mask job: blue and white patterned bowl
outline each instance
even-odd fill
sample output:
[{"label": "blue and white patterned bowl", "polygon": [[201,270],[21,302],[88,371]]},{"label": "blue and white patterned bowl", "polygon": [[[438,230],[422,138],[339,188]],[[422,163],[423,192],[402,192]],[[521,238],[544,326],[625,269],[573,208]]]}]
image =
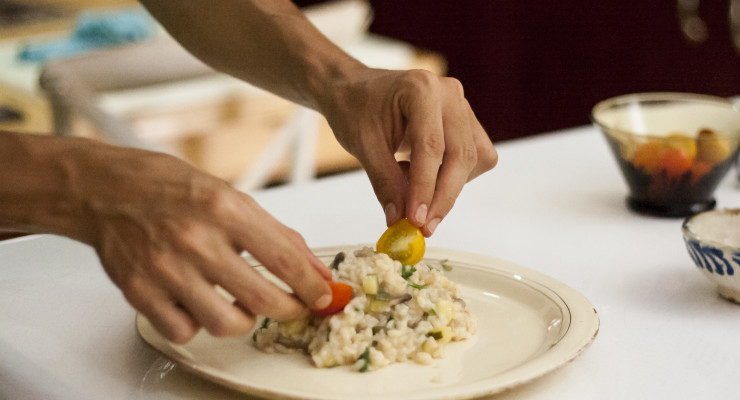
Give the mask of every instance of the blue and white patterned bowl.
[{"label": "blue and white patterned bowl", "polygon": [[682,227],[683,237],[689,254],[700,271],[711,281],[717,285],[720,295],[730,300],[740,303],[740,209],[724,209],[703,212],[686,219]]}]

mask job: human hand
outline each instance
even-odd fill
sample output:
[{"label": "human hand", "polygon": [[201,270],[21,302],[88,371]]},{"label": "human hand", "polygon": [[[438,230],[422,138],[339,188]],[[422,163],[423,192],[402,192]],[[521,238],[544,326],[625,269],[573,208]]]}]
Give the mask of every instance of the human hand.
[{"label": "human hand", "polygon": [[[160,333],[173,342],[184,343],[190,340],[201,326],[216,336],[232,336],[247,333],[253,326],[257,314],[280,320],[293,319],[305,315],[309,308],[322,309],[332,300],[327,281],[332,274],[309,249],[300,235],[277,221],[248,196],[233,189],[223,181],[201,172],[174,157],[144,151],[107,146],[101,151],[89,152],[84,161],[68,174],[76,203],[82,204],[80,222],[72,236],[94,246],[105,270],[133,307],[146,316]],[[266,279],[239,255],[244,250],[248,251],[274,274],[294,289],[295,295],[289,294]],[[233,304],[214,289],[218,284],[237,299]]]},{"label": "human hand", "polygon": [[[319,104],[340,143],[359,160],[367,172],[377,197],[384,209],[388,226],[405,216],[421,229],[426,237],[431,236],[439,223],[450,211],[464,184],[494,167],[499,159],[495,149],[464,96],[462,85],[457,79],[440,77],[424,70],[395,71],[359,68],[356,73],[348,75],[347,79],[334,81]],[[396,156],[409,151],[409,162],[398,162]]]}]

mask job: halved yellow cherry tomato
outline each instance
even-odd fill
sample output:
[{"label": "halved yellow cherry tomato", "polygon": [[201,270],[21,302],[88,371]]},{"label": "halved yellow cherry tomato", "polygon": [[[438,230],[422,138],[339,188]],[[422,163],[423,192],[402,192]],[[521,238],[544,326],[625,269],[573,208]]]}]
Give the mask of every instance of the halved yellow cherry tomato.
[{"label": "halved yellow cherry tomato", "polygon": [[376,252],[387,254],[391,258],[400,262],[405,265],[413,265],[419,262],[423,258],[425,250],[425,240],[422,231],[406,219],[402,219],[389,227],[381,236],[376,245]]}]

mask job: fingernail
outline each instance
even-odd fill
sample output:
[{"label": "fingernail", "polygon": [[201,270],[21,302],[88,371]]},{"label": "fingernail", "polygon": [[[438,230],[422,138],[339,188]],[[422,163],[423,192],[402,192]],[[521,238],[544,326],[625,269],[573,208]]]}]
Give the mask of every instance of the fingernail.
[{"label": "fingernail", "polygon": [[332,296],[331,294],[327,294],[322,296],[315,302],[315,309],[323,309],[329,306],[332,300]]},{"label": "fingernail", "polygon": [[418,223],[422,225],[426,222],[427,213],[428,209],[426,205],[422,203],[417,209],[415,216]]},{"label": "fingernail", "polygon": [[397,211],[395,204],[391,202],[386,205],[384,209],[385,214],[387,223],[389,225],[396,221],[397,217],[396,215]]},{"label": "fingernail", "polygon": [[434,232],[441,220],[440,218],[435,218],[428,223],[427,222],[426,227],[429,232],[429,236],[431,236]]}]

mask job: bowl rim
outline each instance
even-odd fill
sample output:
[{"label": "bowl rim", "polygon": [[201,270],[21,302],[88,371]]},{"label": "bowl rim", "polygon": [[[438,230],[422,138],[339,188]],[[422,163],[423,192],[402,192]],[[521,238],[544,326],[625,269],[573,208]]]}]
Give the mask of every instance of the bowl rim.
[{"label": "bowl rim", "polygon": [[[685,92],[640,92],[620,95],[608,98],[598,102],[592,108],[590,114],[590,119],[592,123],[600,128],[602,132],[607,133],[611,132],[633,136],[638,136],[642,138],[659,140],[666,139],[665,135],[660,135],[653,133],[637,133],[611,127],[599,121],[596,115],[600,111],[605,110],[614,106],[647,101],[676,101],[706,103],[711,103],[722,106],[726,106],[728,110],[733,111],[740,114],[740,102],[736,102],[729,98],[704,94]],[[727,136],[731,138],[740,138],[740,130],[736,133],[728,133]],[[701,138],[695,138],[701,140]]]},{"label": "bowl rim", "polygon": [[740,208],[721,208],[701,212],[685,218],[681,228],[684,237],[697,241],[705,245],[709,245],[716,248],[731,249],[732,251],[736,251],[740,250],[740,246],[735,246],[731,245],[701,236],[695,232],[690,227],[691,221],[703,215],[712,213],[723,214],[740,215]]}]

